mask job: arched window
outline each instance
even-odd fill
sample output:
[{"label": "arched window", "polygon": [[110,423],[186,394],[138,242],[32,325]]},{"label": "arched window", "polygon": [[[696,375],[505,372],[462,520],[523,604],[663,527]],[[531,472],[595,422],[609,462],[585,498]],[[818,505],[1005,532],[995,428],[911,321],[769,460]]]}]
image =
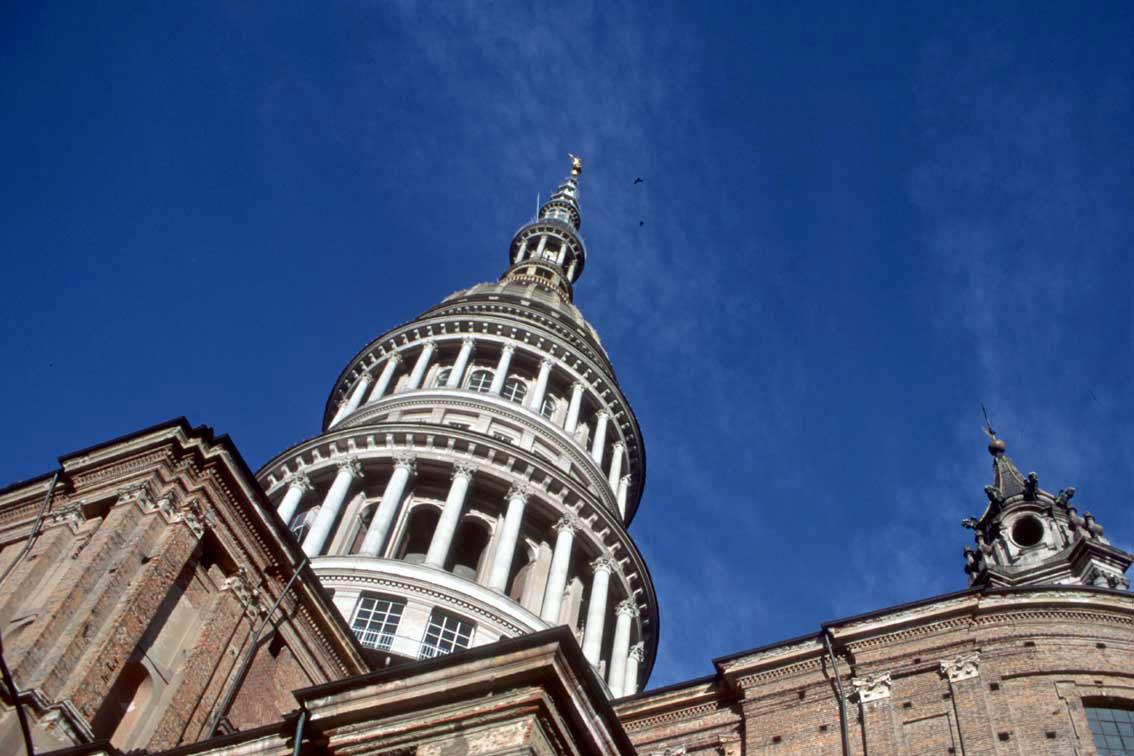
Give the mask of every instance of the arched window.
[{"label": "arched window", "polygon": [[451,368],[446,367],[440,370],[436,375],[433,386],[437,387],[444,387],[451,374]]},{"label": "arched window", "polygon": [[1134,753],[1134,709],[1096,706],[1086,705],[1085,710],[1093,740],[1099,756],[1129,756]]},{"label": "arched window", "polygon": [[468,380],[468,389],[475,391],[485,393],[489,391],[491,386],[493,375],[492,371],[487,369],[478,369],[473,370]]},{"label": "arched window", "polygon": [[446,566],[446,569],[458,576],[470,580],[475,580],[488,545],[489,535],[484,525],[475,519],[466,519],[460,526],[455,535]]},{"label": "arched window", "polygon": [[541,406],[540,413],[546,418],[550,420],[553,416],[557,407],[557,403],[554,397],[549,396],[545,396]]},{"label": "arched window", "polygon": [[504,398],[518,403],[522,403],[527,393],[527,384],[520,378],[516,376],[511,376],[505,383],[501,393]]},{"label": "arched window", "polygon": [[390,650],[405,606],[405,600],[375,596],[363,596],[357,604],[351,624],[352,630],[363,646],[380,650]]},{"label": "arched window", "polygon": [[460,617],[446,613],[435,608],[430,616],[428,626],[421,647],[420,658],[424,659],[439,656],[469,647],[475,625],[471,622]]},{"label": "arched window", "polygon": [[439,517],[439,511],[431,506],[417,506],[411,511],[398,557],[412,563],[421,563],[425,560]]}]

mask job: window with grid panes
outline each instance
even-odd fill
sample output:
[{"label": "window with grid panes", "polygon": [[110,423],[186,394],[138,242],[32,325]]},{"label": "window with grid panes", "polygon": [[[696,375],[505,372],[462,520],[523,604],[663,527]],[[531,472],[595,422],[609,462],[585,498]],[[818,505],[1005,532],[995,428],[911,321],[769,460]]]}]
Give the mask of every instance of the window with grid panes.
[{"label": "window with grid panes", "polygon": [[502,390],[501,394],[504,398],[520,404],[524,399],[527,391],[527,386],[522,379],[513,376],[507,380]]},{"label": "window with grid panes", "polygon": [[550,420],[553,416],[556,408],[556,402],[553,397],[547,396],[543,400],[540,412],[546,418]]},{"label": "window with grid panes", "polygon": [[451,368],[443,368],[438,372],[434,381],[434,387],[442,387],[445,385],[451,374]]},{"label": "window with grid panes", "polygon": [[1134,756],[1134,709],[1107,708],[1087,706],[1085,709],[1092,737],[1099,756]]},{"label": "window with grid panes", "polygon": [[405,601],[379,597],[363,596],[358,603],[351,624],[352,630],[363,646],[374,649],[387,650],[391,648],[405,605]]},{"label": "window with grid panes", "polygon": [[492,371],[485,369],[479,369],[473,371],[469,377],[468,388],[474,391],[485,393],[488,392],[491,386],[493,376]]},{"label": "window with grid panes", "polygon": [[420,658],[430,658],[443,655],[469,647],[473,630],[474,624],[464,619],[446,613],[435,609],[430,616],[429,623],[421,647]]}]

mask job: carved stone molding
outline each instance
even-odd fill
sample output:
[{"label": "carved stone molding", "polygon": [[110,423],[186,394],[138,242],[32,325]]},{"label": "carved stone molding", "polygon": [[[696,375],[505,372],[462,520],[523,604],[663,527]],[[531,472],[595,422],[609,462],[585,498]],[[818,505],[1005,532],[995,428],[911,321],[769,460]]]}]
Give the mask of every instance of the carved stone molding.
[{"label": "carved stone molding", "polygon": [[892,686],[892,678],[890,672],[883,672],[859,678],[851,678],[857,698],[860,703],[866,703],[890,698]]},{"label": "carved stone molding", "polygon": [[608,554],[604,554],[591,562],[590,565],[593,572],[605,571],[609,574],[614,574],[617,570],[617,562],[613,557]]},{"label": "carved stone molding", "polygon": [[364,477],[361,461],[356,457],[352,456],[341,460],[337,463],[339,471],[348,471],[352,478],[359,478]]},{"label": "carved stone molding", "polygon": [[466,480],[470,480],[478,469],[475,465],[463,462],[455,464],[451,477],[454,481],[458,478],[463,478]]},{"label": "carved stone molding", "polygon": [[285,478],[285,482],[288,487],[294,487],[305,493],[312,491],[313,487],[308,475],[302,471],[297,471],[290,474]]},{"label": "carved stone molding", "polygon": [[940,661],[940,671],[951,683],[978,677],[980,673],[980,651],[974,651],[961,654],[952,658]]},{"label": "carved stone molding", "polygon": [[395,463],[395,468],[400,468],[408,470],[411,475],[416,475],[416,456],[411,453],[405,452],[399,452],[394,455]]},{"label": "carved stone molding", "polygon": [[627,599],[620,602],[616,607],[616,615],[625,615],[634,618],[639,616],[639,610],[635,602],[629,599]]},{"label": "carved stone molding", "polygon": [[645,657],[644,644],[640,642],[631,646],[629,653],[629,657],[639,662],[643,661]]},{"label": "carved stone molding", "polygon": [[554,524],[553,528],[557,533],[565,531],[573,533],[582,528],[582,521],[578,516],[572,513],[566,513]]},{"label": "carved stone molding", "polygon": [[524,483],[513,483],[510,487],[505,498],[509,502],[516,499],[521,500],[525,505],[531,494],[531,490],[528,484]]}]

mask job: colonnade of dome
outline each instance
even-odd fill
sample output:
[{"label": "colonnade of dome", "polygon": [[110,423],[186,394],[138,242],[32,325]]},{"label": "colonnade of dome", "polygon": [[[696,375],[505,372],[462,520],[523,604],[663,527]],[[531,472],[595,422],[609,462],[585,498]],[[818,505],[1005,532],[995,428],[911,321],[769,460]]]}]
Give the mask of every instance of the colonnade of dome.
[{"label": "colonnade of dome", "polygon": [[[327,403],[322,433],[278,455],[260,470],[260,481],[363,645],[396,658],[424,658],[560,625],[569,626],[614,697],[638,691],[653,664],[658,634],[656,598],[646,566],[626,530],[640,499],[646,464],[640,430],[593,330],[557,288],[568,292],[584,258],[581,239],[555,247],[560,281],[531,276],[523,268],[530,239],[546,239],[525,232],[502,281],[459,292],[417,319],[385,333],[356,355],[339,377]],[[569,230],[578,218],[573,191],[560,190],[544,208],[547,218]],[[533,253],[548,246],[537,241]]]}]

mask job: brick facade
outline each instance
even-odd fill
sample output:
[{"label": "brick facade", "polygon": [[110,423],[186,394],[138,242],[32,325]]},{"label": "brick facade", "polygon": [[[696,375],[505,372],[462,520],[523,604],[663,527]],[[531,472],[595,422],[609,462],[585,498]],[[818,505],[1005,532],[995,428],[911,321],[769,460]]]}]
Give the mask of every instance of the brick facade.
[{"label": "brick facade", "polygon": [[826,625],[844,695],[845,718],[840,715],[838,687],[822,633],[716,660],[716,676],[623,700],[616,707],[640,754],[841,754],[844,722],[852,754],[911,756],[923,754],[1095,754],[1083,707],[1085,701],[1134,706],[1134,595],[1103,589],[1054,586],[958,594]]},{"label": "brick facade", "polygon": [[[223,728],[248,728],[276,721],[297,706],[289,691],[366,671],[367,667],[355,640],[306,567],[259,636],[257,658],[242,690],[234,676],[253,636],[302,559],[230,442],[178,420],[62,458],[59,472],[0,491],[0,570],[9,571],[0,588],[0,621],[7,660],[32,723],[37,751],[107,738],[115,747],[161,749],[201,739],[215,720]],[[23,746],[8,694],[0,712],[0,753],[19,752]],[[275,696],[259,695],[263,689],[279,691]]]}]

